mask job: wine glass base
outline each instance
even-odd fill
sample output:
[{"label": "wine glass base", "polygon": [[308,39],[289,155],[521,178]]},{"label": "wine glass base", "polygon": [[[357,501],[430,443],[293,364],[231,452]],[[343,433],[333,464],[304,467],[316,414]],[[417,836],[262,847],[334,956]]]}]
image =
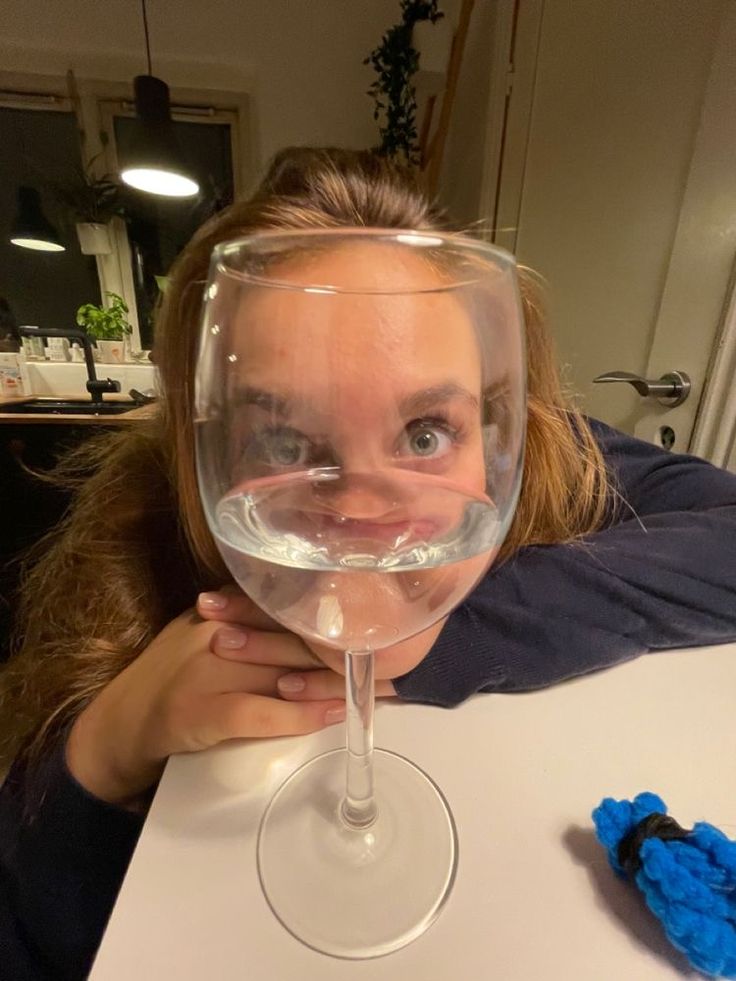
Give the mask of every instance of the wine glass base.
[{"label": "wine glass base", "polygon": [[347,826],[339,814],[345,789],[346,750],[338,750],[321,755],[299,768],[277,791],[263,816],[258,837],[258,867],[263,891],[275,915],[289,932],[312,949],[332,956],[353,959],[373,958],[390,953],[417,939],[437,917],[452,889],[457,863],[457,836],[451,812],[439,789],[418,767],[402,757],[379,749],[374,752],[375,784],[378,816],[372,826],[359,832]]}]

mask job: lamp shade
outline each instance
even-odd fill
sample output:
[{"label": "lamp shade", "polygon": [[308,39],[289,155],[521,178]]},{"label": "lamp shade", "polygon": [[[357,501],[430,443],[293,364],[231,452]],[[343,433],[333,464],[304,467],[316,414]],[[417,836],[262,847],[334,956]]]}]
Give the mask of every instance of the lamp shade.
[{"label": "lamp shade", "polygon": [[199,184],[188,172],[183,163],[183,155],[171,120],[169,92],[168,86],[161,80],[151,75],[136,76],[134,81],[136,117],[125,152],[126,161],[121,171],[121,180],[136,189],[159,195],[175,197],[191,197],[199,191]]},{"label": "lamp shade", "polygon": [[39,191],[35,188],[20,185],[17,192],[17,212],[11,228],[10,242],[20,247],[38,251],[57,252],[66,251],[56,230],[43,213]]}]

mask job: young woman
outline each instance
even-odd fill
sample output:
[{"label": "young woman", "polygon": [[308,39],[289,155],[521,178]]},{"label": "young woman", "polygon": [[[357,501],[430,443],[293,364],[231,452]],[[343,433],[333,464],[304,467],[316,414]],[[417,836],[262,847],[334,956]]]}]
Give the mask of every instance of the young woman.
[{"label": "young woman", "polygon": [[[229,738],[301,734],[343,719],[342,678],[297,637],[283,631],[234,588],[205,523],[198,496],[193,455],[193,376],[202,288],[213,246],[256,230],[363,226],[433,230],[443,223],[405,173],[366,153],[305,149],[280,153],[253,199],[234,205],[202,229],[176,262],[157,325],[156,351],[163,397],[151,426],[132,426],[82,451],[75,463],[84,476],[70,512],[27,579],[20,615],[22,644],[2,676],[6,755],[15,761],[0,794],[0,977],[78,979],[88,970],[166,759],[172,753],[198,750]],[[389,651],[377,694],[452,706],[476,692],[511,692],[541,687],[655,650],[736,640],[736,478],[692,457],[670,455],[580,416],[562,392],[531,275],[521,274],[528,354],[528,427],[522,496],[500,559],[464,603],[443,622]]]}]

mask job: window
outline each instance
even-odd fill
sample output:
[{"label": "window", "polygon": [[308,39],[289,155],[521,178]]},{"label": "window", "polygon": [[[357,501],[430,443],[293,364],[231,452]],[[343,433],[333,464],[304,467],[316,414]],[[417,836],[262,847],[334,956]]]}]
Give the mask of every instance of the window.
[{"label": "window", "polygon": [[[0,334],[14,336],[16,326],[29,324],[48,327],[74,327],[77,308],[84,303],[100,303],[100,289],[94,257],[82,255],[76,235],[74,217],[63,209],[60,190],[68,188],[77,180],[82,161],[77,121],[70,102],[60,96],[0,93],[0,213],[3,227],[0,239]],[[11,229],[19,214],[18,192],[21,187],[35,193],[43,215],[57,233],[65,251],[51,252],[30,250],[10,243]]]}]

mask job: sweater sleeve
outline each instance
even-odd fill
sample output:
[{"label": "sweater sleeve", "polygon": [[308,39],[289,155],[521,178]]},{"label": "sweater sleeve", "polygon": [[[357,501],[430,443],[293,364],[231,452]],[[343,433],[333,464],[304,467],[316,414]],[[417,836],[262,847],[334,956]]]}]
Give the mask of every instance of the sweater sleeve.
[{"label": "sweater sleeve", "polygon": [[63,744],[30,774],[16,763],[0,789],[0,977],[23,981],[77,981],[87,976],[145,818],[94,798],[73,779],[65,765]]},{"label": "sweater sleeve", "polygon": [[647,651],[736,641],[736,476],[692,456],[670,454],[593,421],[592,425],[622,498],[618,522],[574,544],[526,547],[499,568],[491,570],[465,602],[452,614],[431,651],[415,669],[395,682],[399,697],[452,707],[478,691],[512,692],[540,688],[632,658]]}]

